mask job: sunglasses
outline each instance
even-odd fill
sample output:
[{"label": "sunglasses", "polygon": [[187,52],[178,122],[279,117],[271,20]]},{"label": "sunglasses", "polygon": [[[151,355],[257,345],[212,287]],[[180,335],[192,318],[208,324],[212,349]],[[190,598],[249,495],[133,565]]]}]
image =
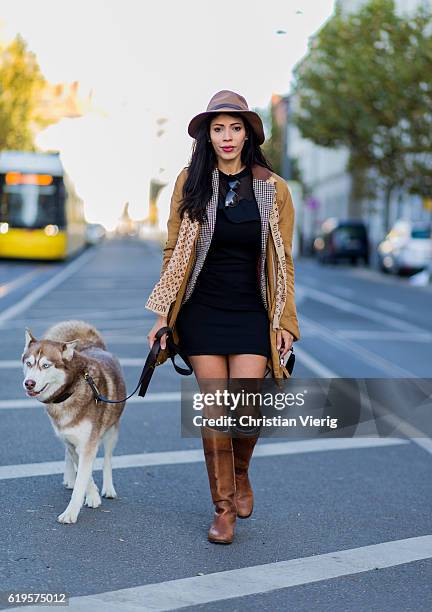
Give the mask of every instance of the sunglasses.
[{"label": "sunglasses", "polygon": [[225,200],[225,207],[235,207],[238,203],[239,197],[235,189],[237,189],[240,184],[240,180],[236,179],[228,182],[229,190],[226,195]]}]

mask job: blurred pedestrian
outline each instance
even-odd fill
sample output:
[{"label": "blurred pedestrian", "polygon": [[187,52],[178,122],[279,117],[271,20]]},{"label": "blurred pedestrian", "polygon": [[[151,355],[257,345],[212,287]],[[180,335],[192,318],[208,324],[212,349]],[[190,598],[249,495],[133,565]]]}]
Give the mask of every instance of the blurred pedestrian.
[{"label": "blurred pedestrian", "polygon": [[[148,335],[149,345],[153,344],[157,330],[168,324],[173,330],[174,340],[179,343],[189,358],[201,391],[215,391],[234,379],[262,380],[267,375],[278,379],[290,377],[284,362],[293,342],[300,338],[294,298],[294,270],[291,252],[294,222],[294,209],[287,183],[273,172],[260,147],[265,139],[262,122],[258,114],[250,110],[244,97],[232,91],[222,90],[212,97],[206,110],[193,117],[188,126],[188,134],[195,139],[189,165],[178,174],[172,197],[161,277],[148,298],[146,307],[159,315]],[[214,543],[232,543],[236,517],[247,518],[253,511],[253,494],[248,475],[249,464],[259,433],[246,437],[238,437],[217,428],[203,426],[201,432],[210,488],[216,511],[207,538]],[[160,346],[165,349],[165,335]],[[162,354],[160,362],[167,358]]]}]

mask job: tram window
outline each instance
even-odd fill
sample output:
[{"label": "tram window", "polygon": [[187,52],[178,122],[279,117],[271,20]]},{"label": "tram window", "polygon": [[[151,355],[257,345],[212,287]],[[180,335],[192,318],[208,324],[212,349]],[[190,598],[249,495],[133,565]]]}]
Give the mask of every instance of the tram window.
[{"label": "tram window", "polygon": [[11,227],[24,228],[41,228],[48,224],[56,224],[62,227],[64,220],[64,216],[63,207],[58,205],[57,189],[55,185],[43,186],[27,184],[21,184],[19,185],[3,185],[1,198],[2,220],[8,222]]}]

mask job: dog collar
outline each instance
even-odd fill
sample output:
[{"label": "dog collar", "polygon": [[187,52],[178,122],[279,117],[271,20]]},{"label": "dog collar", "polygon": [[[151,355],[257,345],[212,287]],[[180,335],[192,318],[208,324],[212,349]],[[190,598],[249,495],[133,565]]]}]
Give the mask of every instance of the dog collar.
[{"label": "dog collar", "polygon": [[[86,370],[83,374],[84,380],[88,383],[92,390],[96,405],[100,399],[99,395],[99,391],[93,379]],[[55,399],[51,399],[43,403],[60,403],[66,400],[72,396],[72,393],[65,391]]]},{"label": "dog collar", "polygon": [[66,400],[73,395],[72,394],[71,392],[63,392],[61,395],[54,399],[52,399],[45,403],[60,403]]}]

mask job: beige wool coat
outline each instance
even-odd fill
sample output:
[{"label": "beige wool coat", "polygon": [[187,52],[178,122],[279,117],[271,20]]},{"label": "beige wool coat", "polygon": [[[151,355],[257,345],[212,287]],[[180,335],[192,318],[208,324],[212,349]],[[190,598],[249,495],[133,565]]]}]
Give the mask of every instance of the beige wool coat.
[{"label": "beige wool coat", "polygon": [[[267,363],[266,375],[277,379],[290,378],[286,367],[280,366],[279,355],[276,345],[276,331],[284,328],[294,336],[294,343],[300,339],[294,292],[294,269],[292,255],[292,244],[294,224],[294,207],[287,183],[280,176],[259,165],[253,165],[252,170],[253,187],[261,218],[261,253],[257,267],[257,277],[263,302],[268,313],[271,355]],[[183,188],[187,175],[187,168],[183,168],[177,178],[171,200],[170,212],[167,226],[168,234],[163,253],[163,260],[160,279],[153,289],[146,303],[146,308],[157,314],[166,316],[168,326],[172,328],[174,341],[179,342],[175,324],[180,307],[191,295],[209,248],[215,224],[218,197],[219,175],[218,168],[214,169],[212,178],[213,194],[207,205],[207,220],[201,223],[190,220],[187,214],[181,220],[178,210],[183,194]],[[165,349],[159,353],[158,365],[162,364],[168,357]]]}]

